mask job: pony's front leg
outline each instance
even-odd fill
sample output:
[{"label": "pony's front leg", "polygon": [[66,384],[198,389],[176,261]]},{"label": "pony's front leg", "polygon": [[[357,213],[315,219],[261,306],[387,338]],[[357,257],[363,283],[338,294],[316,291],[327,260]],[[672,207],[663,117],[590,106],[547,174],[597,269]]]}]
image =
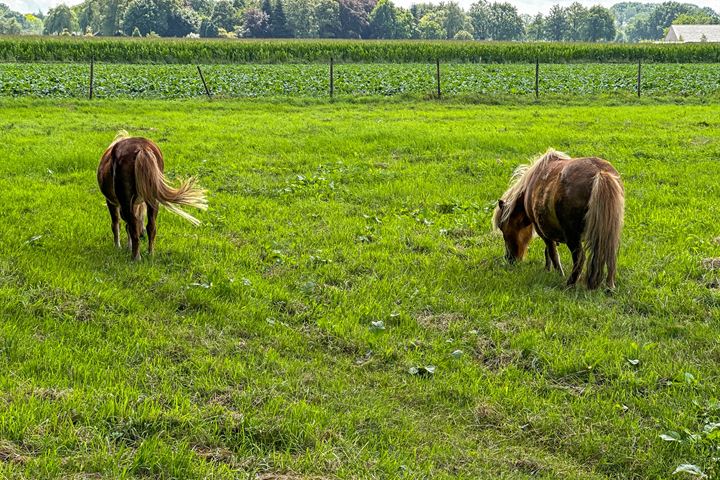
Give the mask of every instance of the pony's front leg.
[{"label": "pony's front leg", "polygon": [[560,262],[557,248],[557,244],[553,241],[544,239],[546,245],[545,252],[545,267],[547,271],[551,271],[553,267],[556,271],[559,271],[561,275],[564,275],[564,271]]},{"label": "pony's front leg", "polygon": [[564,271],[562,265],[560,261],[556,242],[552,241],[548,247],[549,249],[549,253],[551,261],[555,270],[559,271],[560,275],[564,276]]}]

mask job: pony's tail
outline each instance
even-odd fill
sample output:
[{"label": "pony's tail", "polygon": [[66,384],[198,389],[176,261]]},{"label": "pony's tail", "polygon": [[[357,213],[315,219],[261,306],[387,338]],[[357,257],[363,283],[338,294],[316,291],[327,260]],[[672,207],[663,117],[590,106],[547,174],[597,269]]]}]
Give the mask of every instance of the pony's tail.
[{"label": "pony's tail", "polygon": [[589,289],[597,288],[601,280],[605,266],[607,266],[608,274],[608,287],[613,289],[617,258],[620,242],[620,236],[623,224],[624,208],[624,190],[619,176],[610,172],[601,171],[595,177],[588,205],[588,209],[585,219],[585,229],[583,233],[586,251],[589,256],[587,264],[587,284]]},{"label": "pony's tail", "polygon": [[155,205],[159,203],[163,205],[169,210],[195,225],[199,225],[200,221],[177,206],[191,206],[203,210],[207,210],[207,201],[204,190],[197,186],[195,178],[191,178],[185,181],[177,188],[170,186],[166,178],[159,168],[156,156],[150,148],[142,148],[136,156],[135,169],[136,186],[139,194],[145,201]]}]

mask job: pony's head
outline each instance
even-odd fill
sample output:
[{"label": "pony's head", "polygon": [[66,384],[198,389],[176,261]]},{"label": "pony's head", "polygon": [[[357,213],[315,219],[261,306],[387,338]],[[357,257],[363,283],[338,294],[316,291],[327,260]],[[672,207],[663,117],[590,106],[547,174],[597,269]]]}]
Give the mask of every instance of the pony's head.
[{"label": "pony's head", "polygon": [[493,215],[493,227],[502,231],[506,249],[505,257],[509,262],[513,263],[524,258],[533,235],[533,226],[525,210],[524,201],[525,193],[529,178],[537,171],[545,166],[548,162],[558,159],[570,159],[567,155],[549,148],[546,153],[528,164],[517,167],[513,173],[509,187],[498,202]]},{"label": "pony's head", "polygon": [[522,260],[527,252],[533,233],[533,228],[529,218],[526,214],[522,202],[523,201],[510,203],[506,200],[500,198],[494,212],[493,219],[493,223],[494,227],[500,230],[503,236],[505,244],[505,259],[511,263]]}]

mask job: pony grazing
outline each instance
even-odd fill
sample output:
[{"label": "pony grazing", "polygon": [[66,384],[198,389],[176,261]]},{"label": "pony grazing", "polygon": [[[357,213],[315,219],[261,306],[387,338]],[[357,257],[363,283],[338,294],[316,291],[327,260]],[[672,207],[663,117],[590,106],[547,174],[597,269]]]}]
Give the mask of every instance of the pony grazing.
[{"label": "pony grazing", "polygon": [[[111,218],[115,245],[120,249],[120,235],[119,218],[125,220],[128,243],[135,261],[140,259],[139,240],[145,230],[148,238],[148,253],[153,254],[156,231],[156,222],[159,206],[162,205],[197,226],[201,221],[177,207],[184,205],[206,210],[208,206],[204,191],[195,185],[195,179],[191,178],[181,184],[179,188],[170,187],[163,173],[164,163],[162,154],[158,146],[150,140],[139,137],[129,137],[127,132],[121,131],[103,153],[97,172],[98,185],[105,197]],[[147,215],[147,228],[143,229],[143,220]]]},{"label": "pony grazing", "polygon": [[565,243],[572,253],[573,267],[567,282],[568,286],[575,285],[582,271],[587,252],[587,285],[589,289],[597,289],[607,266],[607,287],[613,289],[615,285],[616,264],[624,213],[624,188],[618,172],[605,160],[593,157],[573,159],[563,153],[550,149],[545,154],[528,165],[522,165],[515,170],[509,188],[499,200],[493,216],[493,226],[502,231],[506,249],[506,258],[512,263],[525,257],[534,230],[545,242],[545,266],[547,270],[554,268],[563,274],[557,250],[557,243]]}]

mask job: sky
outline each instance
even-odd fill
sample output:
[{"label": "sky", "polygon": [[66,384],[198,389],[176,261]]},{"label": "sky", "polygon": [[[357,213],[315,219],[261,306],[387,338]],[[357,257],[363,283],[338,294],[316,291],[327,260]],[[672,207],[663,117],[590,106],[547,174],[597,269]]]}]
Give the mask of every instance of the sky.
[{"label": "sky", "polygon": [[[521,14],[534,14],[540,12],[547,13],[552,5],[557,3],[563,6],[569,5],[574,0],[504,0],[509,2],[516,6]],[[0,0],[0,2],[8,4],[12,9],[22,13],[35,12],[39,10],[46,12],[50,8],[64,2],[61,0]],[[604,6],[609,7],[622,0],[579,0],[582,4],[589,7],[596,4],[600,4]],[[689,3],[693,3],[697,5],[711,7],[717,10],[720,5],[720,0],[683,0]],[[414,3],[420,3],[421,0],[394,0],[394,3],[399,6],[408,7]],[[457,0],[462,7],[466,8],[476,0]],[[71,5],[79,3],[83,0],[65,0],[64,3]],[[644,0],[644,3],[662,3],[663,0]],[[439,3],[439,0],[423,0],[432,3]]]}]

